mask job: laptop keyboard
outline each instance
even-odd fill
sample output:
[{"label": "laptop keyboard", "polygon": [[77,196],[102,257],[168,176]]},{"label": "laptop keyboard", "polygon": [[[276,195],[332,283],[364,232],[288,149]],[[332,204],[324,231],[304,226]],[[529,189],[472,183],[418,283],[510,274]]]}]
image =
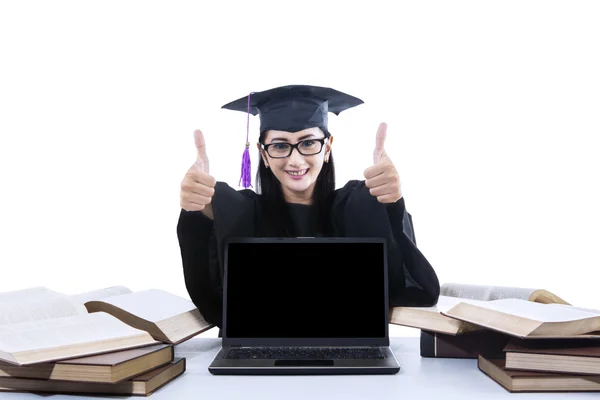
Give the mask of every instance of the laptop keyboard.
[{"label": "laptop keyboard", "polygon": [[334,348],[320,347],[259,347],[257,348],[233,348],[229,350],[225,357],[228,359],[282,359],[305,360],[340,359],[383,359],[384,357],[379,348],[344,348],[336,347]]}]

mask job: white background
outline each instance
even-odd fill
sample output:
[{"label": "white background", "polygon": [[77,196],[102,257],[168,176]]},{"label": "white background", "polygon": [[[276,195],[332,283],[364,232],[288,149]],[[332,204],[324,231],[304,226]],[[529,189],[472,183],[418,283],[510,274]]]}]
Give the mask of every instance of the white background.
[{"label": "white background", "polygon": [[[598,146],[600,97],[600,3],[594,1],[319,1],[1,1],[0,11],[0,292],[41,285],[69,294],[120,284],[135,290],[158,287],[186,297],[176,232],[180,181],[195,158],[192,130],[199,128],[205,132],[213,176],[237,188],[246,133],[246,114],[219,108],[249,93],[287,84],[310,84],[332,87],[363,99],[365,104],[331,117],[338,187],[350,179],[359,179],[371,163],[376,131],[381,120],[389,124],[386,149],[400,173],[407,207],[413,216],[418,244],[437,272],[441,281],[546,288],[576,305],[600,309],[598,288],[600,205]],[[251,142],[257,141],[258,117],[250,118]],[[251,151],[254,183],[256,150]]]}]

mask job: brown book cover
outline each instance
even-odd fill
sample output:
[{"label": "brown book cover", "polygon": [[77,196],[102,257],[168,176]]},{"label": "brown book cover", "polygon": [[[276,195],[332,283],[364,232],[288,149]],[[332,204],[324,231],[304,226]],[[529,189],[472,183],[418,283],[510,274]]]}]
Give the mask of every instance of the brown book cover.
[{"label": "brown book cover", "polygon": [[0,362],[0,377],[15,377],[75,381],[100,382],[118,382],[146,372],[172,361],[174,357],[174,350],[172,345],[166,344],[158,344],[145,347],[107,353],[91,356],[70,359],[47,363],[19,366],[7,363]]},{"label": "brown book cover", "polygon": [[544,371],[562,373],[591,374],[600,375],[600,340],[585,339],[577,340],[511,340],[504,349],[506,356],[506,366],[511,369],[537,371]]},{"label": "brown book cover", "polygon": [[83,382],[18,378],[0,378],[0,391],[13,392],[49,393],[78,394],[91,394],[141,396],[148,396],[150,395],[185,372],[186,368],[186,358],[177,358],[170,363],[128,380],[117,383]]},{"label": "brown book cover", "polygon": [[596,357],[600,358],[600,339],[587,339],[567,339],[563,340],[557,339],[542,340],[520,339],[511,339],[506,345],[504,350],[508,352],[517,352],[543,354],[559,355],[589,357]]},{"label": "brown book cover", "polygon": [[427,358],[459,358],[476,359],[480,353],[492,357],[503,355],[503,350],[509,340],[509,336],[503,334],[498,332],[488,330],[465,333],[461,335],[451,335],[428,331],[421,330],[420,339],[420,356]]},{"label": "brown book cover", "polygon": [[508,370],[505,365],[505,360],[501,358],[487,358],[480,355],[478,358],[478,368],[481,371],[509,392],[569,392],[600,391],[600,376],[581,375],[571,374],[561,374],[545,372],[521,371]]}]

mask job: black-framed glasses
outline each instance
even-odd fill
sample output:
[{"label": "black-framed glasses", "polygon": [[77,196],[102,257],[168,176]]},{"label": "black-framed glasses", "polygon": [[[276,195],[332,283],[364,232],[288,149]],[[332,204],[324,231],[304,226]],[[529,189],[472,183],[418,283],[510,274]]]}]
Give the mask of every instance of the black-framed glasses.
[{"label": "black-framed glasses", "polygon": [[278,142],[267,144],[262,144],[263,149],[273,158],[284,158],[289,157],[294,149],[297,149],[299,153],[306,156],[319,154],[322,150],[326,137],[321,139],[308,139],[300,141],[295,144],[291,144],[283,142]]}]

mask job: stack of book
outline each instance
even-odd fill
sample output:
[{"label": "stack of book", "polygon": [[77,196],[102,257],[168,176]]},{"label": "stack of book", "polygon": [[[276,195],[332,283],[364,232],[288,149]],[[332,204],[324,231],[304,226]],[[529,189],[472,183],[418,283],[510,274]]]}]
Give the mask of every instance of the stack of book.
[{"label": "stack of book", "polygon": [[114,287],[72,296],[62,294],[43,287],[0,293],[0,391],[126,395],[148,396],[184,373],[186,369],[186,359],[175,357],[175,346],[213,327],[207,323],[191,301],[161,290],[153,289],[135,292],[123,287]]},{"label": "stack of book", "polygon": [[528,340],[512,339],[504,349],[504,356],[498,357],[478,356],[478,368],[489,377],[511,392],[594,391],[600,391],[600,340],[596,339],[582,340],[578,339]]},{"label": "stack of book", "polygon": [[600,391],[600,311],[575,307],[547,290],[506,287],[490,287],[471,285],[446,284],[442,286],[440,300],[435,307],[396,307],[391,310],[390,323],[421,329],[421,356],[440,358],[476,358],[479,370],[510,392],[595,391]]}]

